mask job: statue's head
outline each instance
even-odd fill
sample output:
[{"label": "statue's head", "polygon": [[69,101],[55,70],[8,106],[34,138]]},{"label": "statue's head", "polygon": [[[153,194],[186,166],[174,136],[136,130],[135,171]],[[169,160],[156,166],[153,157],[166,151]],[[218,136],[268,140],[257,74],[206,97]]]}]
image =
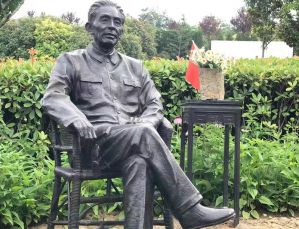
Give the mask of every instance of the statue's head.
[{"label": "statue's head", "polygon": [[88,15],[88,21],[85,26],[86,30],[94,37],[94,40],[98,46],[108,49],[112,48],[116,45],[119,40],[121,35],[122,35],[124,26],[125,16],[121,7],[120,7],[115,3],[109,0],[100,0],[102,1],[97,1],[92,4],[89,10]]}]

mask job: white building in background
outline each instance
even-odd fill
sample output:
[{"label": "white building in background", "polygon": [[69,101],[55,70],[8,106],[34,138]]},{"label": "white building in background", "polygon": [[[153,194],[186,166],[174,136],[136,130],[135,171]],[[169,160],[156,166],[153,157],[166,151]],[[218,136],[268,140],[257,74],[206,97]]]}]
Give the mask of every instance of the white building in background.
[{"label": "white building in background", "polygon": [[[240,58],[262,58],[262,41],[231,41],[213,40],[211,43],[211,50],[215,52],[219,53],[227,57]],[[293,56],[293,48],[289,47],[285,42],[277,41],[272,41],[267,47],[265,51],[265,57],[274,57],[285,58]]]}]

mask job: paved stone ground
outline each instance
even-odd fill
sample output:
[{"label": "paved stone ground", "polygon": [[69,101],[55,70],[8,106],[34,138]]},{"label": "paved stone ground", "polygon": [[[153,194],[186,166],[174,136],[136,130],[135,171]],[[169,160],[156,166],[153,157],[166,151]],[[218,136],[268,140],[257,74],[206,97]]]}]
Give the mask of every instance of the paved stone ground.
[{"label": "paved stone ground", "polygon": [[[244,220],[242,219],[241,218],[240,223],[237,227],[237,229],[299,229],[299,216],[295,217],[274,216],[270,216],[264,215],[264,216],[257,220],[252,219],[248,220]],[[228,223],[216,226],[205,228],[206,229],[231,229],[233,228],[232,221],[229,221]],[[38,225],[40,226],[29,227],[29,229],[46,229],[46,225]],[[182,229],[182,228],[178,222],[175,222],[175,229]],[[83,226],[79,228],[82,229],[96,229],[96,227],[89,227]],[[155,226],[154,229],[164,229],[164,227]],[[67,227],[55,227],[58,229],[67,229]],[[122,227],[115,227],[112,229],[120,229],[124,227]]]}]

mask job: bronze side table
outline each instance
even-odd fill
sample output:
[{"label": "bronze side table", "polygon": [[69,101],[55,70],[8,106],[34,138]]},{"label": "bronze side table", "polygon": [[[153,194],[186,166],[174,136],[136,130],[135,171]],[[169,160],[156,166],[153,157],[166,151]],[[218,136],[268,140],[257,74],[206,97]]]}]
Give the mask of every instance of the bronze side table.
[{"label": "bronze side table", "polygon": [[[229,156],[229,143],[230,127],[234,125],[234,136],[235,134],[234,149],[234,208],[236,215],[234,222],[235,228],[239,223],[239,197],[240,175],[240,139],[241,117],[241,102],[237,101],[221,100],[191,100],[189,101],[184,101],[182,105],[182,122],[181,145],[180,165],[183,170],[185,170],[185,149],[186,141],[188,142],[187,149],[187,159],[186,174],[192,181],[193,142],[193,128],[194,124],[217,123],[225,125],[224,154],[224,163],[223,186],[223,205],[228,206],[228,188]],[[188,131],[188,137],[185,136]]]}]

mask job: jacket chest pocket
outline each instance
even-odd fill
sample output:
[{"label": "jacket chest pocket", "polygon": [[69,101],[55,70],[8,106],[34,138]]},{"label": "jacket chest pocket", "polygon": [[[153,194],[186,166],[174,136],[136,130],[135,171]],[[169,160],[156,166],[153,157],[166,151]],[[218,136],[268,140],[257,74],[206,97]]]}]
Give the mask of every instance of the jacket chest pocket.
[{"label": "jacket chest pocket", "polygon": [[123,81],[123,85],[122,83],[123,89],[123,97],[122,95],[123,102],[124,102],[128,104],[134,104],[138,103],[139,99],[139,92],[141,88],[141,86],[140,82],[137,81],[130,78],[124,78]]},{"label": "jacket chest pocket", "polygon": [[80,80],[80,94],[82,98],[87,98],[91,99],[93,98],[95,99],[101,97],[103,94],[102,81],[99,79],[95,79],[91,80]]}]

